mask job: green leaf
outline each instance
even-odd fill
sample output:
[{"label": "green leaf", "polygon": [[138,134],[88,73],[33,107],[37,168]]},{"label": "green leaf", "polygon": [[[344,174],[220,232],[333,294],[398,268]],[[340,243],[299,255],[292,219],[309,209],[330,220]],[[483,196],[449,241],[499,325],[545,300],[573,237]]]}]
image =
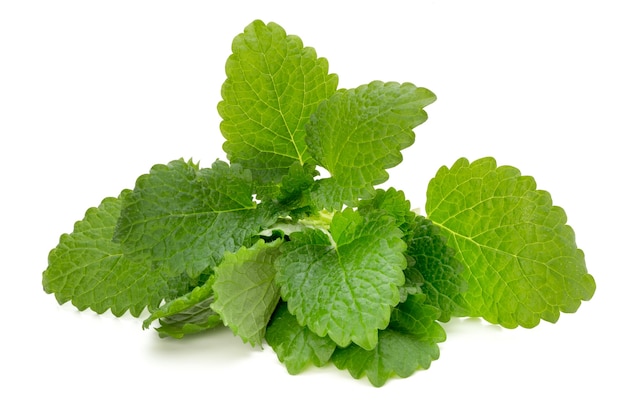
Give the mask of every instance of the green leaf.
[{"label": "green leaf", "polygon": [[169,337],[180,339],[185,336],[200,333],[217,327],[222,324],[220,317],[209,307],[209,301],[197,303],[197,304],[185,311],[171,316],[165,317],[159,321],[161,325],[155,329],[161,338]]},{"label": "green leaf", "polygon": [[[409,240],[410,225],[414,223],[416,215],[410,208],[410,202],[405,199],[404,193],[393,188],[390,188],[386,190],[378,189],[373,198],[359,201],[358,206],[359,213],[369,213],[373,211],[383,211],[390,215],[395,219],[397,227],[403,232],[403,239],[406,244]],[[404,302],[409,294],[413,294],[421,292],[421,287],[425,280],[415,267],[415,260],[406,251],[405,256],[407,259],[407,267],[404,272],[405,274],[405,283],[400,289],[400,302]]]},{"label": "green leaf", "polygon": [[431,221],[422,216],[416,216],[410,224],[410,228],[405,238],[408,246],[406,254],[414,261],[405,271],[406,276],[418,275],[421,279],[421,292],[426,295],[425,304],[437,307],[441,313],[439,321],[446,322],[450,320],[451,316],[463,316],[467,314],[467,308],[463,295],[467,288],[467,279],[463,272],[463,266],[456,258],[456,251],[447,244],[447,239]]},{"label": "green leaf", "polygon": [[211,329],[223,323],[218,314],[209,307],[214,300],[213,287],[213,279],[209,279],[202,285],[196,287],[188,293],[181,296],[164,304],[157,309],[151,312],[151,314],[143,323],[144,329],[149,327],[153,321],[158,319],[161,325],[156,329],[162,337],[168,336],[176,338],[181,338],[186,335],[192,334]]},{"label": "green leaf", "polygon": [[411,209],[410,201],[405,198],[405,193],[392,187],[386,190],[377,189],[373,198],[359,201],[358,208],[359,212],[364,213],[373,210],[383,210],[394,218],[398,227],[402,230],[405,235],[412,229],[416,214]]},{"label": "green leaf", "polygon": [[280,183],[269,183],[261,187],[257,187],[257,191],[256,198],[262,201],[263,208],[282,216],[288,216],[293,219],[297,219],[310,214],[316,211],[311,196],[311,190],[315,184],[314,177],[318,175],[314,165],[301,165],[295,162],[289,169],[288,173],[283,177]]},{"label": "green leaf", "polygon": [[230,166],[218,160],[209,168],[199,169],[195,164],[177,160],[165,165],[157,165],[147,174],[138,178],[134,191],[125,198],[115,237],[121,244],[125,254],[134,259],[151,262],[170,276],[186,273],[191,277],[196,277],[208,268],[217,265],[222,259],[225,251],[235,251],[260,230],[270,220],[264,218],[263,213],[257,210],[252,198],[252,181],[248,172],[235,165]]},{"label": "green leaf", "polygon": [[58,246],[51,251],[48,258],[48,266],[43,275],[43,288],[48,293],[53,293],[60,304],[70,301],[80,310],[89,308],[98,313],[102,313],[109,309],[115,316],[122,316],[128,309],[133,316],[139,316],[145,307],[157,307],[163,298],[172,292],[172,287],[179,288],[181,283],[171,281],[168,277],[151,268],[149,264],[129,260],[122,252],[120,245],[112,241],[121,206],[121,200],[131,192],[126,190],[117,198],[105,198],[97,208],[91,208],[87,211],[83,220],[77,222],[72,233],[62,235]]},{"label": "green leaf", "polygon": [[294,375],[299,373],[311,364],[320,368],[328,362],[337,345],[328,337],[318,336],[307,327],[299,324],[295,316],[289,313],[286,302],[282,302],[275,311],[269,324],[265,336],[266,340],[276,353],[279,359],[286,367],[289,373]]},{"label": "green leaf", "polygon": [[217,107],[222,119],[221,130],[226,140],[223,147],[231,162],[238,163],[252,171],[254,178],[260,182],[278,182],[295,161],[303,165],[311,160],[305,139],[305,126],[318,104],[336,91],[338,80],[336,75],[328,73],[328,62],[322,58],[318,58],[313,48],[303,46],[301,39],[296,36],[286,34],[282,27],[274,23],[265,24],[258,20],[246,27],[243,33],[235,37],[232,46],[232,54],[228,59],[226,65],[227,78],[222,87],[222,100]]},{"label": "green leaf", "polygon": [[376,345],[378,329],[388,326],[391,308],[400,301],[399,289],[404,283],[403,269],[407,266],[403,253],[406,247],[401,238],[402,233],[395,225],[394,219],[381,212],[363,217],[356,211],[347,209],[333,216],[329,231],[313,228],[291,234],[289,242],[285,242],[281,248],[281,255],[278,259],[276,281],[281,288],[281,295],[288,303],[290,312],[296,316],[300,324],[305,325],[321,337],[327,335],[341,347],[353,342],[367,349],[371,349]]},{"label": "green leaf", "polygon": [[219,313],[224,323],[237,335],[241,337],[244,342],[248,342],[254,345],[262,343],[266,327],[278,303],[280,297],[279,290],[274,281],[276,273],[274,262],[278,255],[278,249],[283,240],[276,240],[270,243],[260,240],[250,248],[243,247],[234,253],[227,253],[222,263],[215,268],[215,280],[213,287],[216,297],[212,307],[215,311]]},{"label": "green leaf", "polygon": [[466,278],[462,273],[462,265],[455,257],[455,250],[446,244],[446,239],[431,221],[411,211],[409,202],[402,191],[391,188],[387,190],[377,190],[374,198],[359,202],[359,212],[366,212],[372,210],[383,210],[394,217],[397,225],[404,233],[403,239],[407,245],[407,267],[404,272],[406,279],[404,290],[409,293],[414,292],[413,288],[418,288],[420,292],[426,295],[425,303],[437,307],[441,312],[440,321],[448,321],[452,315],[463,315],[467,314],[462,294],[467,288]]},{"label": "green leaf", "polygon": [[423,296],[413,295],[408,298],[406,302],[399,305],[394,310],[389,327],[379,332],[379,342],[373,350],[366,350],[353,344],[345,348],[337,348],[333,354],[332,360],[339,369],[347,369],[354,378],[358,379],[365,375],[374,386],[379,387],[385,384],[388,379],[395,375],[404,378],[409,376],[419,369],[428,369],[432,361],[439,358],[439,349],[437,344],[446,340],[445,330],[435,322],[439,315],[439,309],[423,304]]},{"label": "green leaf", "polygon": [[353,207],[358,199],[372,197],[374,192],[373,186],[384,182],[389,178],[386,169],[396,166],[402,161],[401,150],[413,144],[415,137],[413,129],[428,119],[423,107],[435,101],[435,94],[424,88],[419,88],[409,83],[385,83],[376,81],[354,89],[338,91],[326,101],[322,102],[312,115],[307,130],[306,142],[314,159],[331,173],[331,177],[320,181],[319,199],[324,203],[326,208],[337,208],[343,203]]},{"label": "green leaf", "polygon": [[573,229],[566,224],[566,214],[561,208],[553,205],[549,192],[537,190],[534,178],[521,175],[518,169],[508,166],[497,167],[494,158],[482,158],[470,164],[466,159],[460,159],[450,168],[442,167],[428,186],[426,209],[429,218],[438,225],[448,241],[458,252],[467,272],[469,287],[464,296],[470,309],[469,315],[483,317],[490,322],[511,328],[519,325],[530,328],[536,326],[541,319],[556,323],[561,312],[575,312],[583,300],[590,300],[595,290],[595,281],[587,271],[583,253],[576,245]]}]

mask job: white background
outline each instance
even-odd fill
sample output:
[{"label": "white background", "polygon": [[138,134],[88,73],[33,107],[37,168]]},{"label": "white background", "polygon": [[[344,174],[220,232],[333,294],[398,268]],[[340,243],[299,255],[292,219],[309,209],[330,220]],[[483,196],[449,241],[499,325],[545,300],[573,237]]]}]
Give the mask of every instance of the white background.
[{"label": "white background", "polygon": [[[276,415],[471,415],[492,416],[593,415],[624,416],[624,274],[624,157],[626,13],[619,1],[369,1],[316,1],[96,1],[3,1],[0,5],[0,233],[0,349],[0,414],[15,416],[52,414],[70,416],[233,414]],[[445,325],[448,335],[438,362],[406,379],[393,379],[379,390],[330,366],[290,377],[271,349],[251,349],[227,330],[182,341],[159,339],[153,330],[142,331],[140,320],[77,311],[70,305],[61,306],[41,288],[41,273],[47,266],[47,254],[88,208],[134,184],[134,180],[154,164],[189,157],[206,166],[224,156],[216,108],[232,38],[254,19],[277,22],[329,60],[331,71],[339,74],[340,87],[350,88],[374,80],[409,82],[432,89],[439,100],[427,108],[430,119],[416,130],[416,145],[404,151],[405,163],[391,170],[388,185],[403,189],[416,207],[424,207],[426,184],[441,165],[451,165],[458,157],[477,158],[489,155],[536,178],[539,188],[550,191],[555,204],[564,207],[598,287],[594,298],[554,325],[543,323],[534,329],[505,330],[476,320],[455,320]]]}]

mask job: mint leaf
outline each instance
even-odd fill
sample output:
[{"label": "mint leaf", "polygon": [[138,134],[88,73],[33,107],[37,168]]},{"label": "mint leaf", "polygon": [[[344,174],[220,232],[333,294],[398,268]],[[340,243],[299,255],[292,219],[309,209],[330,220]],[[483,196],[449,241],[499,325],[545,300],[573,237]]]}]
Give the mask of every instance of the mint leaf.
[{"label": "mint leaf", "polygon": [[583,252],[577,248],[573,229],[566,224],[567,219],[564,210],[553,205],[550,195],[545,191],[537,190],[534,178],[520,174],[518,169],[508,166],[497,167],[494,158],[482,158],[470,164],[466,159],[460,159],[450,168],[442,167],[428,186],[426,210],[430,219],[438,225],[450,244],[456,249],[466,267],[469,287],[464,296],[470,309],[469,315],[483,317],[490,322],[511,328],[518,326],[535,327],[541,319],[556,323],[561,312],[575,312],[583,300],[590,300],[595,290],[595,283],[592,276],[587,273]]},{"label": "mint leaf", "polygon": [[301,165],[295,162],[279,183],[269,183],[257,188],[256,198],[262,201],[263,208],[280,216],[296,219],[312,214],[317,210],[311,197],[311,191],[315,184],[315,178],[318,174],[314,165]]},{"label": "mint leaf", "polygon": [[267,324],[280,299],[279,290],[274,281],[276,271],[274,264],[282,240],[276,240],[270,243],[259,240],[255,245],[249,248],[243,247],[235,253],[227,253],[222,263],[215,268],[215,280],[213,287],[215,294],[215,300],[211,307],[220,314],[223,321],[237,335],[241,337],[244,342],[248,342],[254,345],[262,343]]},{"label": "mint leaf", "polygon": [[293,375],[299,373],[311,364],[320,368],[328,362],[337,345],[328,337],[321,337],[311,331],[308,327],[300,325],[295,317],[288,310],[287,303],[281,302],[275,312],[267,328],[265,336],[266,340],[276,353],[279,359],[286,367],[289,373]]},{"label": "mint leaf", "polygon": [[439,358],[439,350],[437,343],[445,341],[446,337],[444,330],[436,321],[439,315],[439,310],[434,307],[422,304],[423,296],[413,295],[408,298],[406,302],[399,305],[394,310],[389,327],[379,332],[379,342],[373,350],[366,350],[353,344],[345,348],[339,348],[333,353],[332,361],[340,369],[347,369],[354,378],[358,379],[365,375],[374,386],[379,387],[385,384],[388,379],[395,375],[404,378],[409,376],[419,369],[428,369],[432,361]]},{"label": "mint leaf", "polygon": [[373,198],[359,201],[358,207],[359,212],[363,213],[374,210],[383,210],[394,218],[398,227],[401,229],[404,235],[408,234],[411,229],[415,219],[416,213],[412,211],[410,202],[406,199],[403,191],[397,190],[393,187],[386,190],[377,189]]},{"label": "mint leaf", "polygon": [[467,279],[463,273],[463,266],[456,258],[456,251],[447,244],[447,239],[431,221],[422,216],[416,216],[410,224],[405,240],[407,244],[407,255],[413,260],[405,272],[406,277],[418,276],[421,283],[421,292],[426,295],[425,304],[435,306],[440,312],[439,321],[446,322],[450,320],[451,316],[463,316],[467,314],[466,305],[463,295],[467,288]]},{"label": "mint leaf", "polygon": [[320,180],[319,199],[326,208],[339,208],[342,203],[354,207],[358,198],[371,198],[374,192],[373,186],[385,182],[388,177],[386,170],[399,164],[402,160],[401,150],[413,144],[416,137],[412,129],[427,120],[427,116],[423,109],[427,105],[435,101],[435,94],[424,88],[419,88],[409,83],[385,83],[377,81],[352,89],[338,91],[327,100],[321,103],[312,115],[307,130],[306,142],[314,159],[331,173],[331,178]]},{"label": "mint leaf", "polygon": [[156,329],[162,337],[168,336],[176,338],[181,338],[186,335],[196,333],[210,329],[222,324],[222,322],[218,314],[209,307],[214,300],[213,287],[213,279],[209,279],[202,285],[196,287],[188,293],[183,295],[164,304],[157,309],[153,310],[148,318],[144,320],[143,325],[144,329],[149,327],[157,318],[162,326]]},{"label": "mint leaf", "polygon": [[394,219],[384,214],[363,216],[349,208],[335,214],[332,219],[329,232],[322,229],[313,228],[291,234],[290,240],[281,246],[281,255],[277,261],[277,272],[276,281],[281,288],[281,294],[288,303],[290,312],[296,316],[300,324],[305,325],[321,337],[327,335],[338,345],[345,346],[352,342],[370,350],[376,345],[378,329],[386,328],[390,316],[391,308],[399,302],[399,288],[404,282],[403,269],[407,266],[403,253],[406,247],[401,239],[402,233],[395,225]]},{"label": "mint leaf", "polygon": [[[461,294],[466,290],[467,285],[465,277],[461,274],[462,265],[455,257],[455,252],[446,242],[445,238],[431,221],[411,211],[409,202],[402,191],[391,188],[387,190],[377,190],[374,198],[359,202],[359,211],[382,210],[394,217],[397,225],[404,233],[403,239],[407,245],[407,267],[404,272],[406,280],[403,290],[406,294],[418,292],[424,293],[427,297],[425,303],[437,307],[441,312],[440,321],[448,321],[452,315],[466,315],[465,304]],[[404,294],[402,300],[407,299]]]},{"label": "mint leaf", "polygon": [[231,162],[238,163],[252,171],[254,178],[260,182],[278,182],[295,161],[302,165],[312,160],[305,140],[305,127],[310,115],[321,101],[330,96],[337,89],[338,77],[328,73],[328,62],[322,58],[318,58],[313,48],[303,46],[301,39],[296,36],[286,34],[283,28],[274,23],[265,24],[257,19],[245,28],[244,32],[235,38],[232,45],[233,54],[228,58],[226,65],[227,78],[222,87],[223,101],[218,104],[218,112],[222,118],[221,131],[226,140],[223,146]]},{"label": "mint leaf", "polygon": [[209,267],[213,267],[221,261],[225,251],[235,251],[260,230],[268,221],[257,208],[252,199],[252,181],[249,172],[236,165],[230,166],[224,162],[216,161],[211,168],[200,169],[194,163],[177,160],[165,165],[155,165],[149,174],[140,176],[132,193],[125,197],[115,237],[120,243],[125,254],[134,259],[145,262],[152,262],[154,266],[169,275],[187,274],[191,277],[197,276]]},{"label": "mint leaf", "polygon": [[131,261],[123,253],[119,244],[112,242],[116,224],[121,208],[121,200],[131,192],[126,190],[121,193],[120,198],[105,198],[97,208],[91,208],[87,211],[83,220],[77,222],[72,233],[62,235],[58,246],[51,251],[48,258],[48,266],[43,275],[43,288],[48,293],[53,293],[60,304],[70,301],[80,310],[91,309],[98,313],[102,313],[110,309],[114,315],[120,316],[129,310],[133,316],[139,316],[145,307],[157,307],[163,298],[171,293],[170,283],[176,288],[181,284],[169,281],[168,277],[151,268],[149,264]]},{"label": "mint leaf", "polygon": [[217,327],[222,324],[220,317],[210,307],[210,301],[206,300],[200,302],[177,314],[169,315],[159,320],[160,326],[155,328],[161,338],[170,337],[177,339],[181,339],[185,336],[200,333]]},{"label": "mint leaf", "polygon": [[[405,199],[404,193],[393,188],[390,188],[386,190],[378,189],[373,198],[359,201],[358,208],[360,213],[380,212],[382,210],[394,218],[397,226],[403,233],[403,239],[406,244],[409,240],[410,225],[414,222],[416,215],[410,208],[410,202]],[[423,277],[415,267],[415,259],[405,252],[405,256],[407,260],[407,267],[404,272],[405,276],[405,283],[400,289],[400,302],[404,302],[409,294],[414,294],[420,292],[424,281]]]}]

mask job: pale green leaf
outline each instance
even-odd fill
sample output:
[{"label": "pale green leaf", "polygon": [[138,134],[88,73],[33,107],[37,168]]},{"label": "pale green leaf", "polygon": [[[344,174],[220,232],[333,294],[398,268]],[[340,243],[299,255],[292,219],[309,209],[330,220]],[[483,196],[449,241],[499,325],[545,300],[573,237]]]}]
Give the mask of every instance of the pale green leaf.
[{"label": "pale green leaf", "polygon": [[322,58],[318,58],[313,48],[303,46],[301,39],[293,35],[287,35],[282,27],[274,23],[265,24],[258,20],[246,27],[243,33],[235,37],[232,46],[232,54],[228,59],[226,65],[227,78],[222,87],[222,100],[217,107],[222,119],[221,130],[226,140],[223,146],[231,163],[238,163],[252,171],[254,178],[260,182],[278,182],[295,161],[303,165],[311,160],[305,139],[305,126],[311,114],[320,102],[330,96],[336,89],[338,80],[336,75],[328,73],[328,62]]},{"label": "pale green leaf", "polygon": [[87,211],[83,220],[77,222],[72,233],[62,235],[58,246],[51,251],[48,258],[48,266],[43,275],[43,287],[46,292],[54,294],[60,304],[70,301],[80,310],[89,308],[100,314],[109,309],[118,317],[128,310],[135,316],[139,316],[145,307],[157,307],[163,298],[180,287],[180,282],[171,281],[168,277],[157,270],[152,269],[149,263],[132,261],[123,254],[120,245],[112,241],[121,206],[121,200],[131,191],[125,190],[119,198],[105,198],[97,208],[91,208]]},{"label": "pale green leaf", "polygon": [[470,309],[469,315],[483,317],[488,321],[508,327],[535,327],[541,319],[556,323],[561,312],[575,312],[583,300],[590,300],[595,290],[595,281],[587,271],[583,253],[577,246],[573,229],[566,224],[567,218],[562,208],[553,205],[550,193],[536,189],[534,178],[521,175],[518,169],[508,166],[497,167],[494,158],[482,158],[470,164],[466,159],[460,159],[450,168],[442,167],[429,184],[426,207],[429,219],[439,226],[451,246],[455,248],[466,270],[470,286],[464,296]]},{"label": "pale green leaf", "polygon": [[306,141],[313,157],[318,163],[329,171],[331,178],[320,180],[319,200],[328,208],[338,208],[342,203],[353,206],[358,198],[365,198],[373,196],[374,190],[373,186],[385,182],[388,177],[386,170],[395,166],[402,161],[401,150],[413,144],[415,139],[413,129],[427,119],[427,114],[422,108],[435,101],[435,94],[424,88],[419,88],[409,83],[400,84],[393,82],[386,83],[376,81],[350,90],[340,90],[321,104],[312,115],[307,130]]},{"label": "pale green leaf", "polygon": [[270,243],[259,240],[255,245],[249,248],[243,247],[234,253],[227,253],[222,263],[215,268],[215,281],[212,286],[215,293],[215,300],[211,307],[218,312],[224,323],[245,342],[250,342],[253,346],[262,343],[266,327],[274,310],[278,303],[280,296],[279,290],[274,280],[276,273],[274,262],[278,255],[278,249],[283,240],[276,240]]}]

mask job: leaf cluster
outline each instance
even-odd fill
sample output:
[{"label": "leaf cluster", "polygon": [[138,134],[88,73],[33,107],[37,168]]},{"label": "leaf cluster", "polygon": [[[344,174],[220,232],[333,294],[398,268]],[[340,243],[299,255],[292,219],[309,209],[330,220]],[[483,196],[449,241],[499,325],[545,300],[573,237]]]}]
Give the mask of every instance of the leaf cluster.
[{"label": "leaf cluster", "polygon": [[414,129],[428,118],[424,108],[436,100],[432,91],[407,83],[375,81],[352,89],[338,89],[338,77],[328,72],[328,62],[276,24],[254,21],[235,37],[218,108],[228,163],[218,160],[206,168],[182,159],[157,165],[136,181],[135,187],[88,210],[85,215],[49,254],[49,265],[43,274],[43,290],[54,294],[60,304],[70,301],[80,310],[111,311],[116,317],[128,312],[138,318],[145,310],[144,328],[155,326],[161,336],[179,338],[225,325],[251,346],[270,345],[291,374],[330,363],[358,378],[365,376],[377,387],[393,376],[406,377],[439,358],[438,344],[447,338],[441,323],[456,317],[480,317],[508,328],[536,326],[541,320],[556,322],[561,312],[573,312],[594,294],[595,284],[562,209],[553,205],[548,192],[537,190],[533,179],[508,166],[498,166],[492,157],[470,162],[462,158],[450,167],[442,167],[428,185],[425,217],[414,213],[402,190],[378,188],[388,179],[387,170],[401,163],[403,150],[415,143]]}]

